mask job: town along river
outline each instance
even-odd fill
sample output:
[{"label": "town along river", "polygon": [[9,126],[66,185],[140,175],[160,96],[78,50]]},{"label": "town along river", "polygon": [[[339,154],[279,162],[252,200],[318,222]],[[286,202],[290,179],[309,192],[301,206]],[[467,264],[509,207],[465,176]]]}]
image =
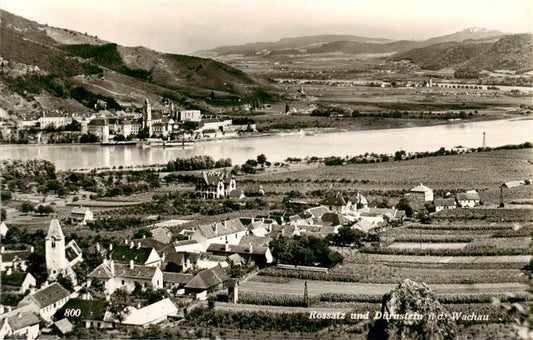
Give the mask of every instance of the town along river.
[{"label": "town along river", "polygon": [[259,137],[228,139],[198,142],[191,145],[165,148],[161,147],[142,148],[137,146],[108,146],[76,144],[72,145],[0,145],[0,159],[44,159],[54,162],[58,170],[93,168],[163,164],[178,157],[189,157],[199,155],[209,155],[216,159],[223,158],[231,158],[234,165],[244,163],[247,159],[254,158],[260,154],[265,154],[270,162],[282,161],[289,157],[303,158],[307,156],[353,156],[366,153],[393,153],[398,150],[404,150],[408,152],[421,151],[435,151],[442,147],[449,149],[460,145],[469,148],[482,147],[484,131],[486,135],[486,146],[493,147],[511,144],[519,144],[533,140],[533,119],[512,119],[467,123],[457,123],[444,125],[395,129],[355,131],[344,132],[307,134],[284,134]]}]

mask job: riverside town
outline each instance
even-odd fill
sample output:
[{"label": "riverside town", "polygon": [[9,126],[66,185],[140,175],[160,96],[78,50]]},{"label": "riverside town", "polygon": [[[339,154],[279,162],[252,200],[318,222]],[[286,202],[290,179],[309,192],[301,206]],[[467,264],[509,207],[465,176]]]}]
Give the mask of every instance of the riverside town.
[{"label": "riverside town", "polygon": [[371,340],[532,339],[533,204],[533,38],[529,0],[500,0],[312,1],[286,0],[111,1],[1,0],[0,5],[0,339],[340,339]]}]

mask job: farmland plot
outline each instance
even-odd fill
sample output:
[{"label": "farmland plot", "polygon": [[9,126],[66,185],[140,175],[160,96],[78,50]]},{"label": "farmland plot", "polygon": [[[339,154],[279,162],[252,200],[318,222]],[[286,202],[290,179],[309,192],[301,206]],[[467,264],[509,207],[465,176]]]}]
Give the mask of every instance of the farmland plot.
[{"label": "farmland plot", "polygon": [[[309,296],[318,296],[328,293],[334,294],[369,295],[384,295],[396,287],[396,284],[360,283],[354,283],[331,281],[307,281],[308,285],[308,292]],[[430,284],[429,286],[438,294],[477,294],[484,293],[491,294],[524,292],[529,286],[526,284],[514,282],[509,282],[505,283],[460,284]],[[290,279],[285,283],[263,282],[259,281],[255,278],[242,283],[240,287],[241,291],[267,294],[292,295],[303,295],[306,280],[294,279]]]},{"label": "farmland plot", "polygon": [[441,242],[437,243],[409,242],[395,242],[387,247],[389,248],[402,249],[462,249],[470,243],[447,243]]}]

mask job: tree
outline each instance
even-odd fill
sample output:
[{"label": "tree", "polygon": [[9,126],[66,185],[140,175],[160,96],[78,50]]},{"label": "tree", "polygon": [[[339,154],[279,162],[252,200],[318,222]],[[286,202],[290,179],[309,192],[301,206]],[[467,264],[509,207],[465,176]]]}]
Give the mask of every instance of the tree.
[{"label": "tree", "polygon": [[406,154],[406,152],[402,150],[398,151],[395,152],[394,160],[397,161],[401,161]]},{"label": "tree", "polygon": [[152,232],[149,230],[142,228],[135,232],[133,236],[135,238],[139,238],[148,237],[148,238],[152,237]]},{"label": "tree", "polygon": [[411,217],[413,213],[413,210],[409,203],[409,202],[406,198],[402,198],[396,206],[396,209],[405,211],[407,217]]},{"label": "tree", "polygon": [[263,154],[261,154],[257,156],[257,163],[261,165],[261,167],[262,165],[263,167],[267,160],[267,157]]},{"label": "tree", "polygon": [[130,301],[129,294],[122,288],[115,291],[110,300],[108,307],[109,312],[121,323],[125,318],[128,314],[128,309],[125,309],[130,305]]},{"label": "tree", "polygon": [[54,212],[54,209],[50,206],[39,205],[37,209],[37,213],[40,215],[48,215]]},{"label": "tree", "polygon": [[23,202],[21,206],[21,209],[22,213],[30,213],[34,211],[34,207],[31,203],[27,202]]}]

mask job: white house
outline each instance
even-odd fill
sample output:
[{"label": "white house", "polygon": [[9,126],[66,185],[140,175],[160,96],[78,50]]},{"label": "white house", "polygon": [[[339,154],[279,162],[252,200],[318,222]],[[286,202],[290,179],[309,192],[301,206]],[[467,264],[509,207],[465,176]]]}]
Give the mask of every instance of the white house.
[{"label": "white house", "polygon": [[206,251],[206,247],[205,247],[200,243],[196,240],[189,240],[176,241],[172,245],[176,253],[184,252],[193,253],[201,253]]},{"label": "white house", "polygon": [[179,112],[179,120],[183,122],[189,121],[194,122],[200,122],[202,119],[202,115],[200,110],[183,110]]},{"label": "white house", "polygon": [[154,289],[154,290],[163,288],[163,274],[159,267],[140,265],[135,265],[132,259],[129,264],[114,263],[116,262],[112,260],[103,260],[105,261],[92,271],[88,276],[89,282],[96,281],[102,282],[104,286],[104,290],[106,294],[113,294],[118,289],[122,288],[131,293],[135,288],[137,286],[143,289],[150,287]]},{"label": "white house", "polygon": [[457,193],[456,197],[458,203],[460,207],[474,207],[480,204],[480,197],[476,190],[470,190],[464,193]]},{"label": "white house", "polygon": [[434,200],[434,196],[433,191],[432,189],[420,183],[421,184],[411,189],[409,193],[407,194],[406,195],[425,202],[431,202]]},{"label": "white house", "polygon": [[71,210],[71,214],[70,217],[71,223],[77,223],[81,225],[86,225],[88,221],[89,222],[94,220],[94,216],[90,209],[86,207],[76,207]]},{"label": "white house", "polygon": [[152,247],[143,247],[141,241],[137,241],[137,242],[125,240],[125,244],[115,247],[111,254],[111,259],[112,259],[118,262],[129,263],[132,259],[135,264],[150,266],[160,266],[162,262],[161,258],[157,251]]},{"label": "white house", "polygon": [[30,305],[21,307],[10,311],[6,311],[4,306],[0,306],[0,339],[3,339],[7,337],[18,338],[24,338],[27,340],[35,340],[40,334],[40,329],[39,327],[40,319],[35,307]]},{"label": "white house", "polygon": [[437,212],[444,210],[455,209],[456,207],[456,203],[454,198],[436,198],[434,202],[435,210]]},{"label": "white house", "polygon": [[176,316],[178,312],[178,309],[175,305],[168,297],[164,299],[159,301],[152,304],[139,309],[131,306],[127,307],[128,311],[122,323],[122,324],[126,325],[141,326],[145,327],[151,325],[157,324],[166,320],[170,316]]},{"label": "white house", "polygon": [[199,242],[204,248],[208,248],[209,245],[213,243],[224,244],[228,243],[229,244],[238,245],[242,237],[247,234],[247,229],[239,219],[233,219],[231,220],[227,220],[223,222],[218,222],[208,225],[204,225],[197,228],[191,238]]},{"label": "white house", "polygon": [[45,286],[39,290],[27,296],[19,303],[18,307],[32,305],[38,308],[39,313],[42,318],[50,322],[52,316],[65,304],[66,304],[70,297],[70,292],[58,283],[54,283],[47,286],[45,282]]},{"label": "white house", "polygon": [[36,280],[31,273],[21,272],[13,272],[10,267],[5,273],[1,275],[0,279],[2,290],[6,292],[10,291],[14,292],[18,294],[23,294],[27,291],[32,287],[36,287]]}]

